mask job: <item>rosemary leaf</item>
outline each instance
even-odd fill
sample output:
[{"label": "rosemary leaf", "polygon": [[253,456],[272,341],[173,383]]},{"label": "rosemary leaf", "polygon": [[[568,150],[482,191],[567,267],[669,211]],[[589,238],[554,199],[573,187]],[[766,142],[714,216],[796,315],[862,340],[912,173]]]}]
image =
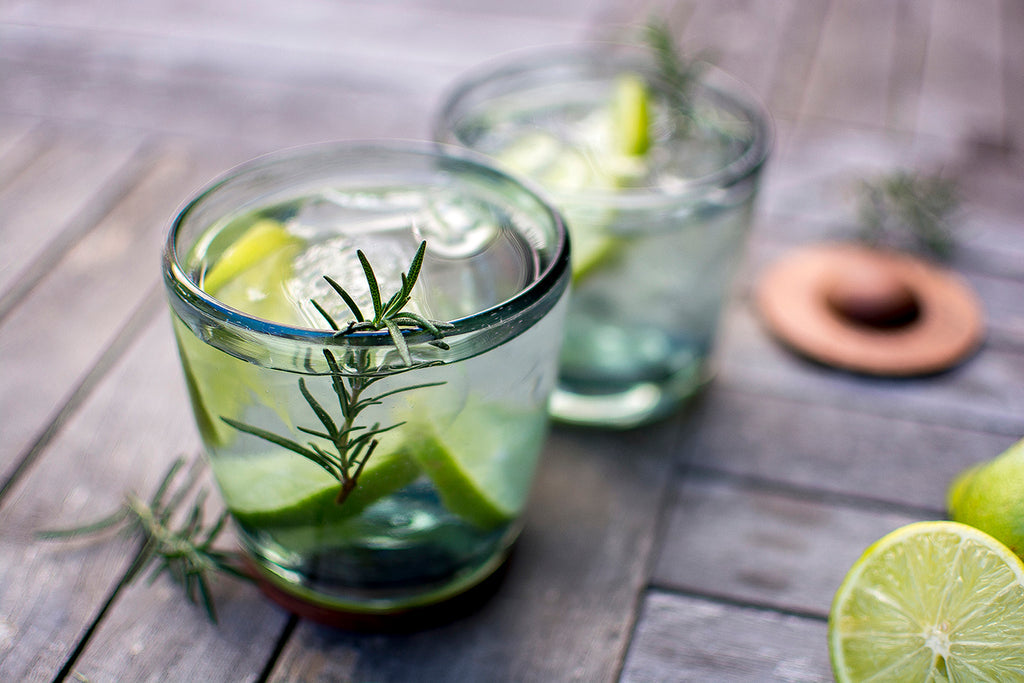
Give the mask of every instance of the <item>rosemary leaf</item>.
[{"label": "rosemary leaf", "polygon": [[353,299],[343,287],[331,278],[325,275],[324,278],[334,290],[343,300],[352,312],[357,322],[364,322],[365,319],[361,311]]},{"label": "rosemary leaf", "polygon": [[301,394],[326,430],[330,440],[335,441],[338,433],[338,429],[335,423],[329,414],[309,391],[304,379],[300,378],[298,384]]},{"label": "rosemary leaf", "polygon": [[373,270],[365,255],[361,250],[357,250],[357,256],[363,269],[371,296],[374,313],[373,325],[380,325],[383,311],[379,286]]},{"label": "rosemary leaf", "polygon": [[[49,539],[93,534],[116,527],[140,537],[139,547],[124,576],[123,584],[127,585],[148,571],[147,582],[151,583],[165,573],[181,586],[189,600],[202,606],[212,621],[216,621],[216,612],[208,581],[211,572],[223,572],[239,578],[251,580],[240,568],[240,562],[235,554],[213,549],[213,544],[225,526],[228,513],[222,512],[210,527],[205,525],[206,488],[195,490],[199,477],[199,460],[195,459],[183,476],[178,476],[186,464],[185,458],[178,458],[172,464],[148,501],[130,492],[125,495],[122,505],[116,512],[96,522],[65,530],[39,532],[39,537]],[[180,520],[176,527],[171,524],[175,518]],[[188,499],[190,503],[186,509],[181,507]]]},{"label": "rosemary leaf", "polygon": [[323,350],[333,390],[337,398],[338,415],[334,415],[312,395],[305,378],[298,379],[299,391],[322,428],[297,425],[297,431],[323,441],[302,445],[289,437],[224,416],[222,420],[230,426],[302,456],[321,467],[341,484],[335,503],[344,504],[378,444],[377,436],[401,426],[401,422],[385,427],[377,423],[368,428],[357,423],[363,411],[396,394],[438,386],[445,382],[423,383],[401,386],[376,395],[364,393],[377,382],[394,375],[393,354],[397,353],[404,371],[437,365],[440,360],[414,363],[405,332],[425,332],[434,338],[429,343],[440,348],[449,348],[441,339],[453,326],[448,323],[430,320],[416,313],[403,310],[411,300],[412,290],[420,275],[428,244],[420,242],[407,271],[401,274],[401,286],[383,304],[379,284],[371,264],[360,249],[357,253],[373,305],[373,320],[367,320],[345,288],[329,277],[324,278],[350,309],[355,319],[341,327],[318,302],[313,302],[339,338],[359,332],[386,330],[394,348],[380,359],[368,348],[347,348],[342,363],[330,348]]}]

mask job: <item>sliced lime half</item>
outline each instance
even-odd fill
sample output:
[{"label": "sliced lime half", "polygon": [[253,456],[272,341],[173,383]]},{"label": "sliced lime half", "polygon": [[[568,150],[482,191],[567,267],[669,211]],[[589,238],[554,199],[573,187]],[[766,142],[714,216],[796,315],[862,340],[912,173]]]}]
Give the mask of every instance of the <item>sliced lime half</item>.
[{"label": "sliced lime half", "polygon": [[975,528],[954,522],[920,522],[897,529],[868,548],[847,574],[834,599],[829,620],[829,645],[836,681],[1021,681],[1024,664],[1024,563],[1000,542]]}]

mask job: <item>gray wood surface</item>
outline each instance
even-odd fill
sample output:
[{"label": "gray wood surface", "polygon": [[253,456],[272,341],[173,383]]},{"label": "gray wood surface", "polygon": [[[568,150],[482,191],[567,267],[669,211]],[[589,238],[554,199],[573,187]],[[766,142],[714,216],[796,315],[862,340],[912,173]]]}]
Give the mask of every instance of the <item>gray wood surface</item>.
[{"label": "gray wood surface", "polygon": [[[1024,6],[1015,0],[571,0],[564,2],[301,0],[291,3],[66,0],[0,3],[0,681],[615,681],[831,681],[825,633],[830,596],[865,546],[903,522],[943,517],[947,482],[962,468],[995,455],[1024,434]],[[214,585],[222,620],[214,626],[166,580],[122,585],[136,547],[116,536],[99,543],[38,541],[35,531],[100,517],[117,506],[125,489],[148,493],[172,458],[198,449],[160,285],[159,251],[174,211],[207,180],[245,159],[280,147],[334,138],[427,137],[439,102],[463,71],[517,47],[613,37],[660,11],[691,52],[704,51],[751,86],[775,116],[777,137],[743,268],[717,350],[718,376],[694,406],[649,429],[620,433],[555,428],[547,444],[523,536],[498,592],[469,616],[449,624],[402,635],[335,631],[289,616],[247,584],[223,578]],[[988,337],[978,355],[947,374],[903,381],[863,378],[825,368],[787,352],[765,333],[751,301],[763,268],[803,244],[850,237],[856,225],[851,189],[859,177],[897,168],[943,169],[960,183],[965,208],[952,268],[976,289],[989,319]]]}]

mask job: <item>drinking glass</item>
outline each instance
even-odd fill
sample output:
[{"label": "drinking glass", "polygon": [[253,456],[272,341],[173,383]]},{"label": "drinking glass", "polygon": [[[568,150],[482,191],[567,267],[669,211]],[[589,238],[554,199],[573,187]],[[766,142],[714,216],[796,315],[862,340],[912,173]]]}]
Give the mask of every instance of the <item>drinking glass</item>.
[{"label": "drinking glass", "polygon": [[536,181],[566,216],[573,245],[573,289],[560,358],[560,376],[551,404],[552,415],[567,423],[630,428],[662,417],[699,392],[712,375],[710,359],[721,316],[749,229],[760,174],[771,147],[772,131],[769,116],[741,84],[715,68],[706,68],[693,92],[683,95],[648,53],[633,47],[606,45],[555,50],[526,50],[462,78],[446,100],[436,121],[435,138],[485,153],[511,171]]},{"label": "drinking glass", "polygon": [[[275,154],[244,164],[210,186],[187,205],[173,223],[163,255],[163,273],[182,365],[195,417],[216,480],[255,575],[269,596],[302,615],[334,623],[422,614],[479,586],[502,565],[522,527],[523,512],[548,424],[546,406],[554,384],[570,275],[567,235],[560,215],[533,191],[470,154],[431,144],[353,143],[316,145]],[[373,318],[412,281],[410,301],[393,309],[417,315],[424,325],[396,315],[374,329]],[[417,250],[427,243],[418,267]]]}]

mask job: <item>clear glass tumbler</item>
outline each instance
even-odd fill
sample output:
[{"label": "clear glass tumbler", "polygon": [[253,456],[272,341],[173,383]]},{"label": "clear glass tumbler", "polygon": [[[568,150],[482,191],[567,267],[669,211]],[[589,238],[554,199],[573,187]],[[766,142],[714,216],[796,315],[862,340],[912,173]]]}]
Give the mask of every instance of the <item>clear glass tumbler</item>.
[{"label": "clear glass tumbler", "polygon": [[662,417],[699,391],[711,376],[709,361],[719,320],[749,229],[759,176],[771,148],[772,129],[769,116],[740,83],[708,66],[692,92],[680,93],[675,82],[647,52],[631,46],[606,46],[523,52],[467,76],[453,90],[436,120],[436,138],[487,154],[509,170],[538,182],[567,218],[573,246],[573,290],[560,362],[560,376],[550,409],[558,420],[586,425],[632,427]]},{"label": "clear glass tumbler", "polygon": [[360,619],[419,614],[480,584],[501,566],[521,529],[523,511],[547,429],[547,403],[554,384],[570,275],[567,237],[561,216],[531,190],[469,154],[427,144],[339,143],[287,151],[247,163],[216,182],[186,206],[174,222],[164,251],[163,272],[181,359],[196,420],[219,487],[259,581],[270,596],[300,614],[335,623],[358,624]]}]

